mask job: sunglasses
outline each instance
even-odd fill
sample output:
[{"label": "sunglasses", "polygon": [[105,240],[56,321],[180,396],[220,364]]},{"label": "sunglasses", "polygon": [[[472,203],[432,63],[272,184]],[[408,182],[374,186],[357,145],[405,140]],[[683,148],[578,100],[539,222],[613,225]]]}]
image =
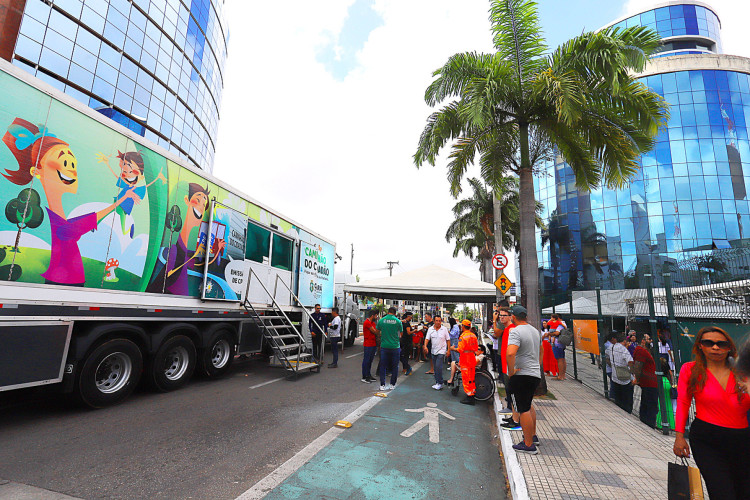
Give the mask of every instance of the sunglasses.
[{"label": "sunglasses", "polygon": [[727,350],[731,348],[731,343],[725,340],[716,342],[709,339],[703,339],[699,342],[703,347],[710,348],[716,346],[720,349]]}]

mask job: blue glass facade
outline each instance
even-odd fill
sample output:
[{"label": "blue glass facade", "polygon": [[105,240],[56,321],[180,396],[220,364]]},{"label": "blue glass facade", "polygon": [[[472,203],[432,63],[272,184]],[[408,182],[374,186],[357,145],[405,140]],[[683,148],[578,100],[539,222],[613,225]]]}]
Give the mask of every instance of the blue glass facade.
[{"label": "blue glass facade", "polygon": [[[716,250],[750,246],[750,207],[748,203],[750,188],[750,141],[747,136],[750,119],[750,76],[747,72],[727,70],[688,69],[652,74],[641,80],[669,103],[671,115],[666,127],[660,131],[655,149],[641,158],[642,168],[626,189],[611,190],[604,187],[588,192],[577,191],[571,168],[563,162],[546,165],[546,173],[535,180],[537,199],[543,203],[546,229],[536,235],[541,287],[544,294],[564,293],[572,289],[592,289],[599,285],[604,289],[644,288],[643,274],[653,272],[656,286],[660,284],[662,272],[679,268],[682,263],[696,260]],[[722,56],[693,55],[679,59],[683,61]]]},{"label": "blue glass facade", "polygon": [[[621,27],[644,26],[654,30],[664,39],[675,37],[684,38],[677,45],[683,45],[689,43],[685,38],[692,37],[705,37],[710,39],[718,45],[713,52],[721,52],[720,41],[720,22],[717,15],[709,9],[701,5],[687,4],[680,4],[661,7],[638,14],[612,25],[614,27]],[[665,49],[672,50],[668,40],[665,40]]]},{"label": "blue glass facade", "polygon": [[212,170],[223,82],[222,76],[226,55],[227,34],[220,0],[55,0],[51,5],[41,0],[27,0],[16,44],[13,63],[154,142],[208,171]]}]

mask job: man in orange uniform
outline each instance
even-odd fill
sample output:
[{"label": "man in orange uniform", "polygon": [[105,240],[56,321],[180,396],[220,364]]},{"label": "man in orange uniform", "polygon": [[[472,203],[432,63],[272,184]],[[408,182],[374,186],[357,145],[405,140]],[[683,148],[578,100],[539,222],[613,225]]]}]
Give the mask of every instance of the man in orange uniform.
[{"label": "man in orange uniform", "polygon": [[457,347],[449,346],[451,351],[456,351],[460,354],[459,361],[462,377],[462,381],[466,397],[459,402],[470,405],[475,405],[475,382],[476,354],[479,349],[477,337],[471,332],[471,323],[467,318],[461,322],[462,330]]}]

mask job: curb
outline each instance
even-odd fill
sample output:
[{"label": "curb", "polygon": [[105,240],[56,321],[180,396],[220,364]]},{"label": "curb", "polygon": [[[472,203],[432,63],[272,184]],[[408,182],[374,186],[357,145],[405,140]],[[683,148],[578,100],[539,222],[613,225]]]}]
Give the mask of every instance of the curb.
[{"label": "curb", "polygon": [[511,497],[515,500],[529,500],[528,490],[522,467],[519,462],[516,453],[512,448],[513,443],[510,431],[501,427],[501,420],[498,415],[498,411],[503,408],[497,389],[494,394],[493,402],[496,421],[496,425],[501,442],[503,456],[505,461],[507,478],[510,488]]}]

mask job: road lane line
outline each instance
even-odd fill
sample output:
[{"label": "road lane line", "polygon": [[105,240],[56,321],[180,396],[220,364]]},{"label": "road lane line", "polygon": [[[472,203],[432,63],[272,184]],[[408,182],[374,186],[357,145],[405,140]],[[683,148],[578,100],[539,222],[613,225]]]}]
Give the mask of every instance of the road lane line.
[{"label": "road lane line", "polygon": [[352,355],[346,356],[346,359],[352,358],[363,354],[363,352],[359,352],[357,353]]},{"label": "road lane line", "polygon": [[[346,430],[338,427],[332,427],[287,461],[239,496],[235,500],[258,500],[264,497],[311,459],[320,451]],[[381,398],[374,396],[368,399],[359,407],[343,419],[352,423],[356,421],[379,402]]]},{"label": "road lane line", "polygon": [[282,377],[275,379],[271,380],[252,386],[249,387],[249,389],[255,389],[272,383],[286,379],[284,378],[286,377]]}]

